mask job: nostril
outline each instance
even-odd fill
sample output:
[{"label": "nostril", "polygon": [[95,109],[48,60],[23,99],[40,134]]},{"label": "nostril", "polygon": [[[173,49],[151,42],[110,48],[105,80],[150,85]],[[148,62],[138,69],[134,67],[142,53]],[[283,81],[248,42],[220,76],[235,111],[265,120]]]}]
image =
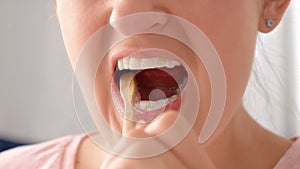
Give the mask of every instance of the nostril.
[{"label": "nostril", "polygon": [[152,25],[150,26],[149,27],[147,31],[152,32],[162,30],[168,23],[168,18],[167,14],[163,13],[153,13]]},{"label": "nostril", "polygon": [[[168,20],[168,15],[164,13],[156,12],[144,12],[142,13],[138,13],[125,16],[121,18],[119,18],[110,23],[114,29],[118,31],[120,33],[126,36],[130,36],[142,33],[160,31],[158,30],[163,29],[166,24],[167,26]],[[109,20],[112,21],[113,19]]]}]

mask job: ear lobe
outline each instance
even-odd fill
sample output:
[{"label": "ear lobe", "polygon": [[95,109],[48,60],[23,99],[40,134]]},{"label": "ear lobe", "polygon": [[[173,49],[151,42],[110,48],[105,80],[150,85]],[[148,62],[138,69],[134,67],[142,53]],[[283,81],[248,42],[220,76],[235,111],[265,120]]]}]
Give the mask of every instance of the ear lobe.
[{"label": "ear lobe", "polygon": [[[260,19],[259,26],[258,30],[263,33],[267,33],[270,32],[275,29],[280,22],[284,13],[286,10],[290,2],[290,0],[265,0],[261,17]],[[274,25],[270,27],[269,28],[267,24],[268,20],[272,20],[274,23]]]}]

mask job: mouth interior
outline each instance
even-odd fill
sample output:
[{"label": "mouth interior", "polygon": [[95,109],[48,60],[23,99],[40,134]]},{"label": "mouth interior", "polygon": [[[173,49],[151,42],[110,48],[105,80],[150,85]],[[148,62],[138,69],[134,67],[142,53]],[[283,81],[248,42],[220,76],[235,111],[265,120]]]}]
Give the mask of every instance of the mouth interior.
[{"label": "mouth interior", "polygon": [[[162,99],[169,98],[175,95],[179,96],[184,88],[187,82],[188,74],[184,66],[180,65],[181,66],[176,66],[172,68],[163,67],[161,68],[142,69],[138,70],[133,70],[127,69],[119,70],[117,66],[114,73],[114,79],[119,89],[119,81],[121,76],[125,73],[135,73],[135,79],[137,84],[139,100],[142,101],[154,101]],[[164,95],[160,94],[154,94],[150,92],[157,89],[163,91]],[[151,98],[150,96],[151,93]]]}]

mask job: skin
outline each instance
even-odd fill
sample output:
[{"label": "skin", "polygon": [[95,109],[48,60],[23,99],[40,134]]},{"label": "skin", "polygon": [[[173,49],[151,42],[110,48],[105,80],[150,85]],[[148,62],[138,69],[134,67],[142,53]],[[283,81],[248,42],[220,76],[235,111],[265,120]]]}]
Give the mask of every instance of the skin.
[{"label": "skin", "polygon": [[[227,81],[227,99],[223,118],[214,135],[203,145],[198,144],[197,140],[209,107],[210,93],[210,86],[207,74],[201,62],[193,62],[194,54],[183,45],[174,40],[157,36],[143,35],[131,38],[117,45],[108,55],[100,67],[96,81],[97,88],[95,89],[98,105],[102,112],[108,112],[102,115],[116,130],[120,131],[120,119],[114,115],[114,109],[112,105],[110,93],[100,92],[99,91],[110,91],[110,84],[100,84],[102,80],[110,81],[112,72],[110,67],[112,63],[110,54],[122,48],[129,48],[140,49],[154,47],[168,50],[180,56],[191,68],[193,72],[198,72],[196,81],[199,85],[201,101],[200,105],[199,116],[193,129],[181,143],[169,152],[155,157],[141,160],[127,159],[111,155],[101,150],[87,138],[81,144],[77,158],[76,168],[98,168],[102,165],[106,168],[112,169],[133,168],[160,168],[165,169],[173,168],[238,169],[243,168],[270,169],[274,167],[280,158],[292,143],[288,140],[275,135],[259,126],[248,114],[243,107],[242,99],[250,74],[253,60],[257,31],[266,33],[272,31],[279,23],[289,3],[289,0],[229,0],[225,1],[217,0],[190,0],[188,4],[177,0],[167,0],[163,1],[153,0],[90,0],[86,1],[78,0],[56,0],[56,10],[65,44],[71,63],[75,67],[76,61],[84,44],[93,33],[110,22],[127,15],[142,12],[163,12],[178,16],[191,22],[204,32],[212,42],[219,54],[224,67]],[[157,121],[147,126],[138,126],[137,129],[127,134],[132,137],[146,137],[159,134],[171,124],[176,117],[176,112],[169,111]],[[276,24],[271,28],[266,27],[266,21],[269,17]]]}]

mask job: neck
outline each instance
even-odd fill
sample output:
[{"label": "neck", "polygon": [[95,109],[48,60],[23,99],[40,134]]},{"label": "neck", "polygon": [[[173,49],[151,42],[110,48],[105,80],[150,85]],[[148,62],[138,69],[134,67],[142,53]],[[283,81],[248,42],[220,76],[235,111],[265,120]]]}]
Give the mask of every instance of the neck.
[{"label": "neck", "polygon": [[292,142],[288,140],[278,136],[270,132],[263,128],[253,120],[241,105],[231,121],[225,129],[208,147],[208,152],[210,157],[216,168],[229,169],[239,169],[241,168],[246,169],[250,168],[263,169],[270,169],[274,167],[278,161],[284,154],[290,146],[291,146]]}]

